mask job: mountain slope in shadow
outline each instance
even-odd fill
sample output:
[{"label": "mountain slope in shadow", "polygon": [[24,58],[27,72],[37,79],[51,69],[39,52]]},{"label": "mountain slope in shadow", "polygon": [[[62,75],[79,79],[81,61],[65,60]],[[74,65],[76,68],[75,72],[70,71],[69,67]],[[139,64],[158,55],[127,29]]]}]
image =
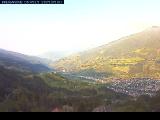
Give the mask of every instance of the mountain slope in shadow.
[{"label": "mountain slope in shadow", "polygon": [[47,72],[52,70],[48,67],[47,62],[47,60],[36,57],[24,55],[19,53],[8,51],[1,49],[0,50],[0,65],[8,69],[13,69],[18,71],[33,72],[37,73],[42,72]]}]

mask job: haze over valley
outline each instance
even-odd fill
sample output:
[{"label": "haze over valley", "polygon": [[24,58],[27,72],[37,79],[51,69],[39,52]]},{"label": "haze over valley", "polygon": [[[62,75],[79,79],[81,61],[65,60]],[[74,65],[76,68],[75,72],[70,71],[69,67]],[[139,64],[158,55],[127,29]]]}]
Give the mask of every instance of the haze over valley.
[{"label": "haze over valley", "polygon": [[[46,59],[34,56],[30,56],[1,49],[0,52],[0,87],[2,91],[0,93],[0,111],[24,111],[41,111],[64,112],[78,112],[83,111],[90,112],[88,111],[99,112],[115,112],[120,111],[122,112],[137,111],[141,112],[146,111],[160,111],[157,106],[158,103],[152,101],[159,100],[160,80],[159,76],[160,76],[159,58],[160,54],[160,39],[159,35],[160,31],[160,27],[154,26],[139,33],[133,34],[110,43],[90,50],[63,57],[63,55],[55,60],[51,53],[51,58]],[[45,104],[47,100],[49,104]],[[141,103],[141,106],[137,106]]]},{"label": "haze over valley", "polygon": [[160,0],[123,0],[119,1],[115,0],[66,0],[64,5],[26,5],[22,6],[12,5],[5,5],[0,7],[0,112],[160,112],[160,25],[159,8]]}]

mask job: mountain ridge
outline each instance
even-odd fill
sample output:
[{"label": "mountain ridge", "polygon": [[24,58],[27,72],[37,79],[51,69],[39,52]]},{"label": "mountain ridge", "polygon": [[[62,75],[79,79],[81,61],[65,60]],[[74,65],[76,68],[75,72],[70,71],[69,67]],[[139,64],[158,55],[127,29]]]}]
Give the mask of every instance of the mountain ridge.
[{"label": "mountain ridge", "polygon": [[141,32],[137,33],[124,37],[121,38],[117,40],[104,45],[90,50],[73,55],[55,62],[53,66],[57,69],[61,71],[74,72],[79,72],[83,70],[92,69],[93,69],[99,72],[106,72],[106,74],[111,72],[115,75],[110,77],[160,77],[159,73],[160,73],[159,65],[160,57],[160,27],[154,26]]}]

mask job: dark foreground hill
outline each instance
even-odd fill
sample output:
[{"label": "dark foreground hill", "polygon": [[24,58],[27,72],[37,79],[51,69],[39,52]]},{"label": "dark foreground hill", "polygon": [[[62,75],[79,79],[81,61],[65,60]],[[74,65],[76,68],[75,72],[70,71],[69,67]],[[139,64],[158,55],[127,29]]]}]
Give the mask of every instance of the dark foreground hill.
[{"label": "dark foreground hill", "polygon": [[105,106],[111,102],[109,101],[116,101],[118,98],[121,102],[122,101],[129,98],[131,98],[126,95],[116,93],[104,87],[101,87],[97,85],[90,84],[85,82],[73,81],[68,80],[60,76],[53,73],[45,73],[37,75],[19,72],[11,70],[5,69],[4,67],[0,66],[0,111],[5,112],[10,112],[14,111],[19,112],[24,112],[29,111],[33,112],[38,111],[42,111],[46,112],[53,111],[56,109],[59,109],[59,111],[91,111],[95,108],[99,106]]},{"label": "dark foreground hill", "polygon": [[122,112],[127,111],[125,112],[133,111],[139,112],[150,111],[160,111],[160,95],[158,92],[156,97],[143,96],[136,98],[131,97],[120,93],[115,92],[106,88],[106,85],[95,84],[84,82],[72,80],[68,80],[64,78],[59,75],[53,73],[49,73],[37,74],[36,75],[32,74],[24,73],[6,69],[0,66],[0,112],[39,112],[37,111],[45,112],[51,112],[49,111],[58,112],[89,112],[93,111],[98,112],[111,112],[118,111]]}]

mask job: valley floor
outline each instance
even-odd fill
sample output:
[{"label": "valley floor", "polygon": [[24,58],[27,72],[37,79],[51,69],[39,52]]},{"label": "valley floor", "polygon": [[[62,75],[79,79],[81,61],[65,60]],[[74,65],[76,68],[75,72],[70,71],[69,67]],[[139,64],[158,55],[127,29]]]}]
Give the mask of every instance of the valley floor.
[{"label": "valley floor", "polygon": [[116,78],[109,78],[111,79],[103,78],[97,78],[86,76],[81,76],[83,75],[79,76],[73,75],[68,74],[68,75],[65,76],[71,76],[68,78],[72,78],[76,79],[77,78],[85,80],[89,82],[103,84],[105,84],[107,88],[119,93],[122,93],[135,97],[139,96],[144,95],[154,96],[156,93],[156,92],[160,90],[160,81],[159,79],[147,78],[132,78],[128,79]]}]

